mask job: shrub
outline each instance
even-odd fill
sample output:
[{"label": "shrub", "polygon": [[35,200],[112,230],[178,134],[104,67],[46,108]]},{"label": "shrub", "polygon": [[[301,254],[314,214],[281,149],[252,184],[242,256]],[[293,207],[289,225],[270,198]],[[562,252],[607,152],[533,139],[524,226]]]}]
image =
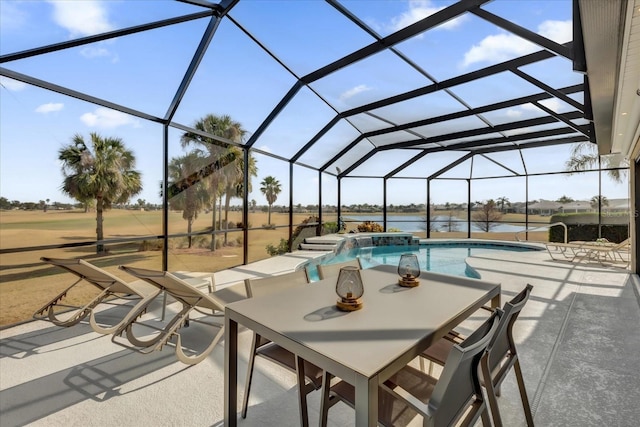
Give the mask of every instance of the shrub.
[{"label": "shrub", "polygon": [[262,228],[264,229],[273,230],[276,228],[275,224],[262,224]]},{"label": "shrub", "polygon": [[159,251],[163,249],[163,244],[162,240],[152,240],[154,241],[143,240],[140,244],[138,250],[138,251],[142,252],[145,251]]},{"label": "shrub", "polygon": [[288,252],[289,252],[289,245],[288,240],[284,239],[281,239],[279,245],[276,247],[270,244],[269,243],[266,247],[267,253],[271,256],[275,256],[284,254]]},{"label": "shrub", "polygon": [[383,227],[379,224],[375,222],[369,221],[365,221],[357,226],[358,231],[361,232],[383,232]]},{"label": "shrub", "polygon": [[336,222],[325,222],[323,227],[322,234],[330,234],[339,232],[338,227],[338,223]]}]

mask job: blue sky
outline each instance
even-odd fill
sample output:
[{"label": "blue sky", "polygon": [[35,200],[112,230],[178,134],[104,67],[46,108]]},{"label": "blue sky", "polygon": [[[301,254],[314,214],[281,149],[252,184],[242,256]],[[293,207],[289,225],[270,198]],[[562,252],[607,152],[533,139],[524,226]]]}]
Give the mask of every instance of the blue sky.
[{"label": "blue sky", "polygon": [[[373,41],[323,1],[279,1],[241,0],[230,16],[264,43],[289,70],[279,65],[231,22],[222,22],[173,121],[188,125],[208,113],[229,114],[251,134],[292,85],[296,79]],[[58,190],[62,179],[56,153],[76,132],[88,137],[90,132],[121,138],[135,152],[144,179],[144,193],[137,197],[159,204],[158,184],[161,179],[161,125],[1,77],[0,96],[0,195],[9,199],[68,201]],[[186,69],[208,20],[201,20],[4,64],[3,67],[162,117]],[[324,95],[326,104],[307,89],[302,89],[255,144],[260,150],[291,156],[338,112],[428,84],[424,77],[389,53],[372,56],[310,85]],[[195,6],[169,1],[1,1],[0,6],[0,54],[5,54],[201,10]],[[472,15],[466,15],[396,46],[439,81],[538,50],[535,46]],[[571,0],[496,0],[483,7],[489,11],[561,43],[571,40]],[[449,5],[450,1],[371,1],[355,0],[342,3],[383,37]],[[473,107],[540,91],[512,76],[502,75],[453,89]],[[578,199],[595,196],[594,178],[582,176],[535,179],[529,197],[555,199],[566,193]],[[451,97],[439,93],[392,110],[379,112],[399,123],[461,109]],[[341,123],[300,160],[316,168],[358,135],[352,124]],[[570,72],[570,61],[556,60],[528,67],[525,71],[556,87],[580,83],[583,76]],[[524,199],[522,179],[478,182],[474,187],[473,201],[506,196],[515,201]],[[561,170],[569,149],[568,145],[538,152],[524,151],[529,173]],[[343,203],[382,203],[381,189],[360,180],[343,180]],[[283,184],[283,195],[289,191],[288,166],[259,155],[259,175],[250,198],[266,203],[258,189],[261,178],[274,174]],[[294,204],[317,204],[317,173],[297,167]],[[406,160],[408,153],[385,153],[365,162],[354,174],[366,175],[393,168]],[[424,180],[404,180],[392,184],[391,204],[416,202],[412,195],[424,191]],[[458,183],[441,182],[433,189],[432,200],[438,203],[467,201]],[[474,176],[491,174],[495,159],[522,170],[519,154],[513,152],[510,159],[502,155],[475,161]],[[532,105],[494,113],[488,118],[494,123],[540,115]],[[404,176],[416,176],[448,159],[429,157]],[[369,143],[362,143],[343,162],[333,165],[343,169],[370,149]],[[607,198],[626,197],[626,186],[604,183]],[[353,117],[353,124],[365,131],[381,126],[368,117]],[[170,131],[170,156],[181,155],[178,130]],[[553,99],[545,105],[559,113],[571,109],[561,101]],[[335,184],[323,192],[323,203],[335,204]],[[469,175],[469,165],[462,165],[450,175],[463,178]],[[455,124],[461,128],[478,127],[477,118]],[[447,132],[434,126],[424,132]],[[276,204],[288,202],[285,195]]]}]

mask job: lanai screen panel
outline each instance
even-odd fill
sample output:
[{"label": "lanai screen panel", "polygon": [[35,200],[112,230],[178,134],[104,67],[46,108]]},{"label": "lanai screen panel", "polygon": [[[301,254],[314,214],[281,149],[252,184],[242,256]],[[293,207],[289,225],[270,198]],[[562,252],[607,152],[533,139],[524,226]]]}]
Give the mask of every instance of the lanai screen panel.
[{"label": "lanai screen panel", "polygon": [[327,3],[322,1],[299,1],[278,0],[274,1],[240,1],[228,14],[234,21],[255,38],[287,68],[298,77],[308,74],[372,42],[372,38],[355,26],[345,17]]},{"label": "lanai screen panel", "polygon": [[[9,63],[7,67],[16,72],[56,85],[148,114],[158,117],[164,116],[181,79],[188,67],[190,59],[200,40],[200,36],[206,27],[208,18],[191,21],[116,38],[50,52]],[[166,41],[175,37],[176,31],[181,33],[182,47]],[[163,49],[149,48],[157,43],[167,45]]]},{"label": "lanai screen panel", "polygon": [[295,78],[280,65],[235,25],[228,20],[222,20],[190,83],[189,87],[179,105],[173,121],[186,126],[193,126],[194,122],[208,114],[227,115],[241,123],[244,129],[251,135],[257,130],[264,118],[287,92],[295,82]]},{"label": "lanai screen panel", "polygon": [[[52,2],[48,4],[40,2],[0,1],[0,14],[2,18],[2,26],[0,26],[0,54],[2,55],[78,39],[88,36],[107,32],[191,14],[202,13],[203,8],[183,2],[159,0],[150,0],[141,2],[111,2],[106,4],[98,2]],[[103,56],[104,52],[89,51],[85,52],[86,57]],[[17,30],[20,30],[20,37],[15,36]],[[102,44],[107,50],[109,42]],[[76,19],[68,19],[71,15]]]},{"label": "lanai screen panel", "polygon": [[269,127],[258,137],[255,143],[256,146],[266,146],[275,153],[289,159],[295,154],[335,116],[335,111],[322,101],[308,88],[302,88],[273,121]]}]

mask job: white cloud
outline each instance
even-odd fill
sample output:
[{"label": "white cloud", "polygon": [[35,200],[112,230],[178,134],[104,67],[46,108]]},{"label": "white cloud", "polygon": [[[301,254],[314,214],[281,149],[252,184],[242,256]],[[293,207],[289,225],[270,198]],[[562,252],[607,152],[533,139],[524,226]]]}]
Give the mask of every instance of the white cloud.
[{"label": "white cloud", "polygon": [[26,21],[27,15],[24,11],[21,10],[15,2],[4,1],[0,1],[0,26],[4,30],[13,30],[21,28]]},{"label": "white cloud", "polygon": [[107,10],[103,6],[102,2],[92,0],[82,1],[60,0],[50,0],[49,3],[53,5],[54,9],[53,17],[55,22],[69,31],[72,36],[86,36],[108,31],[113,29],[112,25],[109,23]]},{"label": "white cloud", "polygon": [[[445,7],[436,7],[431,0],[409,0],[409,9],[400,15],[393,18],[388,26],[391,31],[394,32],[406,27],[431,15],[445,8]],[[440,29],[451,29],[459,26],[466,17],[464,15],[446,22],[437,27]]]},{"label": "white cloud", "polygon": [[[560,112],[564,107],[566,110],[566,104],[565,104],[556,98],[550,98],[540,101],[539,103],[555,112]],[[538,107],[530,103],[528,103],[521,106],[522,110],[535,111],[540,111],[539,107]]]},{"label": "white cloud", "polygon": [[[518,56],[522,56],[540,49],[538,46],[519,37],[510,33],[502,33],[485,37],[480,43],[473,46],[470,50],[465,53],[462,65],[464,68],[474,63],[485,62],[494,63],[504,61]],[[572,39],[572,26],[571,21],[545,21],[538,26],[538,34],[542,35],[559,43],[563,43]]]},{"label": "white cloud", "polygon": [[550,20],[548,21],[544,21],[538,28],[538,33],[543,36],[558,43],[565,43],[572,40],[573,36],[573,29],[571,20],[565,21],[556,21]]},{"label": "white cloud", "polygon": [[515,35],[506,33],[495,35],[491,35],[484,38],[479,44],[475,45],[468,51],[464,54],[463,68],[475,63],[480,62],[501,62],[514,57],[522,56],[535,51],[535,45]]},{"label": "white cloud", "polygon": [[15,80],[2,76],[0,76],[0,85],[4,88],[10,91],[20,91],[25,89],[28,85],[25,83]]},{"label": "white cloud", "polygon": [[344,101],[360,93],[365,92],[371,90],[371,88],[363,84],[364,85],[359,85],[352,88],[342,93],[339,97],[341,101]]},{"label": "white cloud", "polygon": [[64,104],[62,103],[46,103],[48,104],[43,104],[39,106],[35,109],[35,112],[40,113],[46,114],[48,113],[62,110],[64,108]]},{"label": "white cloud", "polygon": [[[507,110],[506,115],[507,117],[512,118],[518,118],[522,116],[523,112],[516,109],[511,109],[511,108]],[[527,105],[529,105],[528,103]]]},{"label": "white cloud", "polygon": [[110,109],[99,107],[92,113],[85,113],[80,118],[83,123],[89,127],[104,128],[102,129],[114,128],[122,126],[130,125],[134,127],[140,127],[139,121],[126,114]]},{"label": "white cloud", "polygon": [[86,58],[90,59],[103,57],[106,58],[111,58],[111,62],[115,63],[119,61],[118,55],[113,53],[107,49],[103,47],[99,46],[88,46],[81,49],[80,54]]}]

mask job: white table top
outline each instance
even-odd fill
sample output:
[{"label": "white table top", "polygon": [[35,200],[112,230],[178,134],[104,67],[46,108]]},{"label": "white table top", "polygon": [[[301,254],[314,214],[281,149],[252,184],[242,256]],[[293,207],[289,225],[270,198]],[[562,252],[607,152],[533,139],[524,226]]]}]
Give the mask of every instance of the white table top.
[{"label": "white table top", "polygon": [[379,375],[381,382],[492,298],[496,298],[499,305],[500,285],[469,278],[423,272],[420,278],[420,286],[413,288],[399,287],[395,266],[379,266],[361,271],[365,289],[362,309],[354,312],[341,312],[336,307],[335,278],[312,283],[307,286],[280,293],[233,303],[225,307],[229,318],[250,328],[347,381],[352,382],[357,375],[369,378]]}]

